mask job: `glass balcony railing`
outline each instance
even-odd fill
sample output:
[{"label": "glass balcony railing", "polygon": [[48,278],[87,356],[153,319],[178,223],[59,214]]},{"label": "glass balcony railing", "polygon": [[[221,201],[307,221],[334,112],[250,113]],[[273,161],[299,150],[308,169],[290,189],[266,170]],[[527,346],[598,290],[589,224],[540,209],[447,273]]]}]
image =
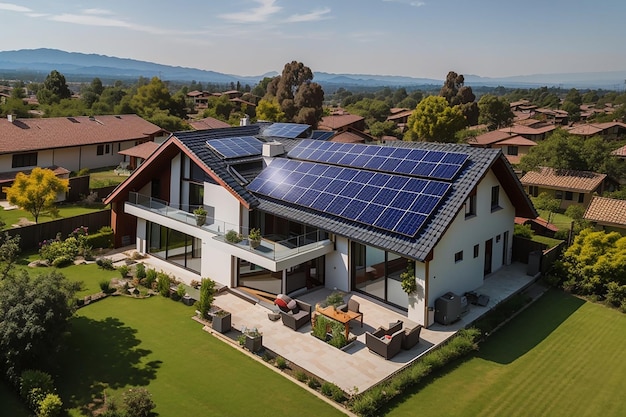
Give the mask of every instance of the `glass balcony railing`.
[{"label": "glass balcony railing", "polygon": [[137,193],[132,191],[129,195],[128,204],[142,207],[160,215],[189,224],[210,232],[215,235],[213,239],[244,249],[273,260],[281,260],[324,246],[331,245],[328,233],[321,230],[313,231],[302,235],[294,236],[272,235],[263,235],[258,245],[249,239],[249,228],[218,220],[207,216],[203,222],[199,222],[196,215],[192,212],[195,207],[190,207],[188,211],[168,205],[166,201]]}]

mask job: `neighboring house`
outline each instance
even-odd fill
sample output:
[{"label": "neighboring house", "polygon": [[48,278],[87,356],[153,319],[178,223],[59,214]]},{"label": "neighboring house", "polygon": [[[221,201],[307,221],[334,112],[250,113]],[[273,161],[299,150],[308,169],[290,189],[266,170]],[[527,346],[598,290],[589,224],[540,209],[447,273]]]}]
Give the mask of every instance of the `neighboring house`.
[{"label": "neighboring house", "polygon": [[583,217],[586,220],[593,222],[597,229],[603,230],[607,232],[615,231],[626,236],[626,200],[622,200],[596,196],[592,200]]},{"label": "neighboring house", "polygon": [[[428,310],[434,308],[436,299],[450,291],[460,294],[479,288],[488,275],[511,262],[514,216],[533,217],[538,216],[511,167],[499,150],[474,148],[463,145],[396,141],[391,145],[350,144],[298,138],[299,131],[292,125],[280,130],[251,126],[175,133],[104,200],[112,206],[112,220],[117,246],[131,242],[139,252],[154,255],[201,277],[210,277],[222,285],[240,288],[260,295],[295,294],[319,286],[363,293],[406,311],[409,319],[424,325],[433,324]],[[414,261],[418,292],[410,297],[401,290],[400,275]],[[239,234],[245,239],[251,228],[259,228],[264,239],[256,250],[233,239]],[[209,214],[204,226],[195,224],[192,211],[202,205]]]},{"label": "neighboring house", "polygon": [[208,103],[209,97],[211,97],[211,94],[207,92],[195,90],[187,93],[187,97],[193,100],[194,104],[195,107],[200,108],[206,108]]},{"label": "neighboring house", "polygon": [[402,108],[392,108],[390,111],[391,115],[387,117],[386,121],[393,121],[402,133],[406,130],[408,119],[412,114],[414,110]]},{"label": "neighboring house", "polygon": [[534,218],[515,217],[515,224],[522,225],[529,225],[532,231],[539,235],[543,236],[554,237],[555,233],[559,230],[555,225],[540,217]]},{"label": "neighboring house", "polygon": [[508,127],[506,127],[498,130],[507,133],[511,135],[518,135],[530,140],[539,141],[545,139],[547,135],[555,130],[558,126],[550,125],[545,125],[541,127],[533,127],[522,125],[515,124]]},{"label": "neighboring house", "polygon": [[625,145],[611,152],[611,154],[618,157],[619,158],[626,160],[626,145]]},{"label": "neighboring house", "polygon": [[226,128],[231,126],[229,124],[218,119],[211,117],[207,117],[202,119],[189,121],[189,125],[196,130],[201,130],[221,128]]},{"label": "neighboring house", "polygon": [[468,140],[468,144],[475,147],[496,148],[500,148],[511,164],[515,165],[519,164],[521,157],[527,154],[533,146],[538,144],[534,141],[530,140],[516,134],[512,134],[499,130],[495,130],[479,135]]},{"label": "neighboring house", "polygon": [[321,130],[330,130],[340,132],[348,130],[349,127],[360,131],[365,131],[365,119],[364,117],[347,113],[342,113],[323,117],[317,126]]},{"label": "neighboring house", "polygon": [[561,201],[560,209],[565,209],[570,205],[575,204],[579,204],[585,207],[589,205],[594,194],[602,194],[606,188],[611,188],[612,184],[606,182],[607,178],[606,174],[602,174],[588,171],[564,170],[559,170],[544,167],[537,171],[531,171],[526,173],[520,180],[530,196],[536,197],[543,192],[547,192],[551,196]]},{"label": "neighboring house", "polygon": [[568,131],[568,133],[585,137],[602,136],[608,139],[613,139],[626,134],[626,124],[614,121],[615,122],[597,123],[581,124],[571,127]]},{"label": "neighboring house", "polygon": [[[133,170],[140,166],[148,157],[158,149],[159,143],[149,141],[140,144],[136,146],[125,150],[119,151],[119,154],[124,155],[124,161],[120,163],[121,166],[130,170]],[[127,162],[126,157],[130,158]]]},{"label": "neighboring house", "polygon": [[151,141],[164,133],[162,129],[136,115],[112,115],[92,117],[68,117],[25,119],[6,118],[0,120],[0,173],[10,184],[18,172],[28,171],[35,167],[57,167],[72,171],[78,171],[84,168],[93,169],[116,166],[125,159],[119,152],[130,148],[147,141]]},{"label": "neighboring house", "polygon": [[368,134],[356,129],[349,128],[337,134],[330,140],[334,142],[351,143],[367,143],[376,141],[377,139]]},{"label": "neighboring house", "polygon": [[546,120],[555,125],[568,125],[569,116],[568,112],[563,110],[542,108],[538,108],[534,110],[535,112],[535,117],[544,117]]}]

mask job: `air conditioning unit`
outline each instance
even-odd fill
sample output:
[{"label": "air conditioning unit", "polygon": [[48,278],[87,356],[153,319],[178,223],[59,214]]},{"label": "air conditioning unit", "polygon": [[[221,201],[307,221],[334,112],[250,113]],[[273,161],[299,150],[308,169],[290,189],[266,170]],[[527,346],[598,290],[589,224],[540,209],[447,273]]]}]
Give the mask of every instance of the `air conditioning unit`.
[{"label": "air conditioning unit", "polygon": [[462,302],[461,297],[451,292],[449,292],[436,299],[435,304],[435,321],[444,325],[448,325],[455,322],[460,319],[462,308]]}]

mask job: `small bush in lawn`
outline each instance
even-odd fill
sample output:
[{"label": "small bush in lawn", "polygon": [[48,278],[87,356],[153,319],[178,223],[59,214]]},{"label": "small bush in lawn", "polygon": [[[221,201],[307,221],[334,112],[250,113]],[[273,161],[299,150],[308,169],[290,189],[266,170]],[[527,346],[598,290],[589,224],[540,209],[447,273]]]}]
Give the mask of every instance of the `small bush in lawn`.
[{"label": "small bush in lawn", "polygon": [[57,394],[49,393],[40,401],[38,410],[37,417],[54,417],[59,416],[63,408],[63,404],[60,398]]},{"label": "small bush in lawn", "polygon": [[308,382],[308,386],[313,389],[316,389],[321,386],[320,385],[319,381],[315,378],[310,378]]},{"label": "small bush in lawn", "polygon": [[308,376],[305,372],[301,371],[296,371],[295,373],[295,377],[298,381],[302,382],[306,382],[308,380]]},{"label": "small bush in lawn", "polygon": [[283,370],[287,368],[287,363],[286,361],[283,357],[279,356],[276,359],[276,366],[281,370]]},{"label": "small bush in lawn", "polygon": [[140,280],[146,278],[147,275],[145,265],[142,263],[138,263],[135,268],[135,273],[136,277]]},{"label": "small bush in lawn", "polygon": [[118,272],[122,278],[126,278],[128,274],[129,270],[129,268],[128,266],[123,264],[116,268]]},{"label": "small bush in lawn", "polygon": [[73,264],[73,260],[74,258],[67,255],[63,255],[54,259],[51,265],[58,268],[62,268],[70,265]]},{"label": "small bush in lawn", "polygon": [[152,400],[151,395],[147,389],[143,388],[132,388],[123,394],[123,402],[125,406],[127,417],[148,417],[152,411],[156,406]]},{"label": "small bush in lawn", "polygon": [[107,293],[109,293],[111,289],[109,280],[103,280],[99,282],[99,286],[102,292],[106,294]]},{"label": "small bush in lawn", "polygon": [[113,265],[113,261],[109,258],[99,258],[96,260],[96,264],[102,269],[109,270],[114,270],[115,268]]}]

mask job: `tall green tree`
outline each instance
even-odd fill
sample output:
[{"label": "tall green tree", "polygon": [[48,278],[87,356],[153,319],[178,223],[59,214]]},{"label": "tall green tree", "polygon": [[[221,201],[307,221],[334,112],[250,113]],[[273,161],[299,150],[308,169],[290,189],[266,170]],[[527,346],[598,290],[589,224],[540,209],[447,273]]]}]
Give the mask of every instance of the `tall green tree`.
[{"label": "tall green tree", "polygon": [[69,99],[71,96],[71,92],[66,82],[65,76],[56,70],[53,70],[46,78],[41,89],[37,93],[37,99],[42,104],[53,104],[58,102],[63,99]]},{"label": "tall green tree", "polygon": [[511,125],[514,119],[514,115],[510,108],[510,104],[503,98],[495,96],[491,94],[485,94],[480,99],[478,103],[479,113],[479,123],[487,125],[489,130],[494,130]]},{"label": "tall green tree", "polygon": [[258,104],[256,110],[257,119],[260,120],[265,121],[282,122],[286,121],[285,115],[277,101],[278,100],[273,100],[261,99]]},{"label": "tall green tree", "polygon": [[26,271],[22,270],[15,274],[6,274],[0,282],[0,366],[9,379],[15,381],[23,369],[45,367],[49,363],[61,346],[62,335],[68,330],[68,321],[75,309],[75,294],[80,287],[79,283],[69,281],[60,273],[56,271],[29,276]]},{"label": "tall green tree", "polygon": [[439,94],[440,96],[445,98],[451,107],[458,106],[465,117],[469,125],[474,125],[478,123],[479,113],[478,105],[475,101],[476,97],[473,92],[471,87],[464,85],[464,76],[453,71],[450,71],[447,75]]},{"label": "tall green tree", "polygon": [[16,177],[12,186],[3,188],[9,202],[32,214],[36,224],[40,215],[46,212],[55,214],[58,210],[56,207],[57,198],[59,194],[67,192],[69,180],[58,178],[52,170],[35,167],[29,175],[19,172]]},{"label": "tall green tree", "polygon": [[282,111],[285,115],[287,121],[298,122],[305,120],[315,128],[323,113],[323,104],[324,94],[323,90],[319,84],[312,82],[313,76],[311,69],[300,62],[294,61],[285,65],[281,75],[274,78],[268,83],[266,93],[264,98],[269,101],[276,100]]},{"label": "tall green tree", "polygon": [[467,123],[465,118],[457,106],[451,108],[445,98],[437,96],[429,96],[420,102],[413,113],[408,120],[408,130],[404,140],[416,140],[434,142],[456,142],[455,134],[466,126]]}]

